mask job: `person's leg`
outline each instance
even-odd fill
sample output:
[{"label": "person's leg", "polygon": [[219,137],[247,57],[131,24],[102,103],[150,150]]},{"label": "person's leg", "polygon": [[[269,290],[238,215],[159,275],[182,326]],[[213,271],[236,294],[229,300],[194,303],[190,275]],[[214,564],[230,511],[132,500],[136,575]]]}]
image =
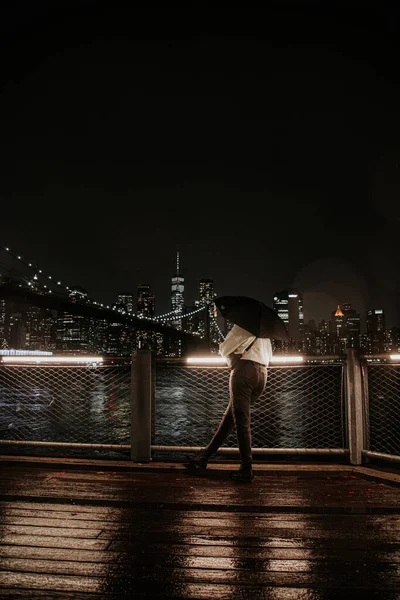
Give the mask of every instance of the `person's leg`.
[{"label": "person's leg", "polygon": [[212,455],[216,453],[220,446],[221,446],[228,436],[233,427],[234,424],[231,406],[231,402],[229,402],[228,406],[214,435],[212,439],[207,446],[203,449],[201,453],[209,458]]},{"label": "person's leg", "polygon": [[251,401],[251,405],[261,396],[264,391],[266,387],[267,377],[267,367],[261,366],[256,365],[257,374],[256,377],[256,384],[253,390]]},{"label": "person's leg", "polygon": [[252,468],[251,439],[251,423],[250,408],[255,384],[257,383],[254,365],[249,361],[240,361],[241,364],[233,371],[231,390],[231,400],[233,417],[236,429],[237,440],[240,454],[241,466],[240,471],[251,474]]},{"label": "person's leg", "polygon": [[[242,363],[247,363],[231,371],[229,384],[230,398],[229,404],[217,430],[214,436],[208,445],[201,453],[205,456],[209,457],[216,452],[226,439],[235,424],[242,465],[249,464],[251,469],[252,458],[251,453],[251,442],[250,405],[261,395],[265,388],[266,382],[266,367],[256,367],[251,361],[239,361]],[[238,431],[238,421],[239,423],[239,434]]]},{"label": "person's leg", "polygon": [[[214,435],[208,445],[203,449],[200,452],[196,457],[191,459],[189,464],[194,467],[198,466],[199,467],[206,468],[209,458],[216,453],[219,448],[228,436],[233,427],[234,424],[231,406],[231,398],[228,405],[228,406]],[[230,375],[230,380],[229,384],[230,392],[230,399],[231,397],[231,385],[233,370]]]},{"label": "person's leg", "polygon": [[232,479],[236,481],[250,482],[253,480],[252,465],[251,440],[251,404],[260,397],[265,388],[267,375],[267,371],[265,367],[256,365],[248,361],[242,361],[243,363],[237,371],[236,376],[233,380],[232,393],[233,416],[235,421],[237,437],[241,460],[241,466],[238,472],[232,474]]}]

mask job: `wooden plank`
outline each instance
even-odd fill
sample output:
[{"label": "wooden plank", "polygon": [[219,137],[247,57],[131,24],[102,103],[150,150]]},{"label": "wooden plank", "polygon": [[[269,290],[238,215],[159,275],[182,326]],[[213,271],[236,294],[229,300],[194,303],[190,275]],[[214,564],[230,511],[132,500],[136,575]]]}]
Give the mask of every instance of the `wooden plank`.
[{"label": "wooden plank", "polygon": [[73,537],[43,536],[34,534],[32,535],[19,535],[2,533],[1,538],[1,543],[7,545],[33,546],[37,547],[60,548],[92,549],[97,550],[104,550],[109,546],[109,542],[105,540],[93,539],[86,539]]},{"label": "wooden plank", "polygon": [[[278,530],[269,528],[248,530],[236,528],[226,529],[200,527],[183,530],[179,527],[168,530],[166,535],[184,538],[186,535],[207,537],[209,539],[225,538],[231,540],[258,540],[260,543],[266,541],[273,536],[278,536],[283,539],[303,540],[320,539],[335,539],[350,540],[354,538],[355,532],[351,530],[343,531],[332,530],[282,529]],[[165,528],[142,530],[135,532],[112,531],[103,530],[97,538],[107,540],[134,540],[144,539],[150,536],[153,538],[165,533]],[[376,540],[377,535],[375,531],[364,532],[357,530],[356,534],[359,540],[365,543]],[[397,531],[386,530],[379,535],[384,538],[386,543],[394,542],[400,542],[400,537]]]},{"label": "wooden plank", "polygon": [[[48,547],[24,546],[18,545],[11,544],[7,545],[0,545],[0,557],[9,558],[17,558],[38,559],[60,561],[91,562],[105,563],[114,562],[118,562],[122,560],[130,561],[134,553],[109,551],[90,549],[86,550],[82,549],[58,548]],[[161,546],[167,553],[169,552],[168,545]],[[136,552],[142,549],[143,545],[137,545]],[[393,553],[393,563],[396,555]]]},{"label": "wooden plank", "polygon": [[[39,487],[47,486],[52,483],[71,485],[79,485],[86,484],[93,487],[110,486],[116,489],[120,487],[129,488],[133,486],[146,487],[150,478],[154,489],[169,487],[173,490],[187,489],[188,487],[194,491],[200,491],[217,489],[234,490],[246,496],[250,490],[248,486],[239,485],[232,482],[228,476],[224,478],[200,477],[185,475],[176,476],[171,474],[164,475],[141,473],[137,474],[121,475],[111,473],[102,475],[89,474],[50,473],[37,477],[20,474],[15,470],[11,473],[4,473],[1,481],[2,487],[6,488],[13,482],[35,485]],[[356,476],[324,477],[293,477],[264,476],[256,478],[251,488],[253,495],[263,489],[278,489],[284,494],[299,490],[307,490],[317,493],[322,489],[337,489],[339,485],[344,485],[364,488],[371,487],[371,483],[377,485],[381,484],[393,493],[399,494],[398,488],[390,485],[386,482],[362,479]]]},{"label": "wooden plank", "polygon": [[207,491],[201,490],[192,491],[185,488],[174,490],[167,486],[160,489],[153,488],[150,495],[148,489],[115,487],[105,490],[104,486],[95,487],[90,485],[80,486],[76,485],[26,486],[18,488],[17,497],[14,489],[7,488],[0,484],[0,493],[3,499],[11,500],[25,497],[28,499],[33,497],[74,499],[77,504],[81,500],[92,500],[100,502],[109,501],[153,505],[158,503],[185,506],[213,505],[222,508],[234,504],[236,508],[247,506],[251,506],[253,510],[264,512],[266,504],[288,508],[299,506],[304,509],[309,506],[327,507],[337,505],[339,501],[343,507],[356,506],[360,499],[367,506],[398,506],[400,493],[393,493],[392,489],[380,491],[379,499],[367,492],[361,493],[355,488],[344,489],[333,494],[325,493],[303,493],[297,491],[282,493],[266,489],[265,491],[254,490],[252,495],[248,492],[239,491],[233,487]]},{"label": "wooden plank", "polygon": [[[134,576],[149,578],[154,568],[159,577],[169,578],[168,571],[174,570],[178,578],[182,579],[201,578],[204,571],[207,571],[207,576],[214,580],[221,580],[226,581],[235,576],[244,584],[246,577],[252,578],[254,573],[255,580],[272,581],[272,577],[293,576],[307,574],[313,577],[326,575],[327,579],[337,576],[342,578],[353,577],[354,563],[336,562],[329,565],[326,560],[278,560],[237,557],[233,559],[229,558],[203,557],[165,554],[157,556],[157,561],[151,556],[137,554],[134,561],[124,561],[116,563],[80,562],[60,560],[5,558],[1,561],[1,569],[9,572],[79,576],[92,577],[113,577],[117,579]],[[400,582],[398,571],[398,566],[385,563],[376,564],[369,561],[363,561],[361,565],[357,565],[358,572],[362,571],[366,578],[371,571],[375,577],[383,578],[383,574],[395,582]]]},{"label": "wooden plank", "polygon": [[[231,501],[234,493],[236,506],[253,506],[261,498],[274,506],[304,506],[318,503],[323,506],[333,506],[338,502],[349,507],[356,506],[361,499],[365,506],[391,505],[394,510],[398,504],[400,490],[381,485],[378,502],[375,494],[369,494],[368,483],[353,480],[339,483],[335,486],[333,482],[319,481],[319,490],[312,487],[310,480],[307,485],[292,480],[292,487],[284,486],[284,491],[278,493],[278,483],[263,489],[251,486],[251,491],[239,486],[233,486],[231,482],[220,482],[211,489],[209,480],[206,487],[204,481],[197,487],[192,485],[188,487],[187,482],[177,482],[175,477],[168,476],[159,487],[156,480],[152,480],[152,500],[164,503],[185,502],[189,504],[194,502],[220,505]],[[148,480],[122,482],[118,481],[110,481],[106,484],[100,482],[73,482],[61,479],[54,482],[51,478],[47,480],[26,482],[17,490],[20,496],[32,496],[32,494],[51,497],[61,497],[101,501],[108,500],[124,500],[129,502],[134,497],[136,502],[148,502]],[[0,488],[9,495],[11,489],[9,485],[2,482]],[[13,483],[18,486],[18,475]],[[371,487],[371,491],[378,488]],[[11,490],[12,497],[15,492]]]},{"label": "wooden plank", "polygon": [[27,500],[0,500],[0,510],[2,514],[7,508],[19,509],[26,510],[24,509],[44,511],[75,512],[78,508],[80,512],[85,512],[103,515],[107,515],[114,512],[118,515],[119,511],[128,511],[132,509],[128,508],[122,508],[103,506],[99,505],[93,506],[89,504],[78,504],[77,502],[73,501],[54,503],[44,502],[34,502]]},{"label": "wooden plank", "polygon": [[[181,481],[189,479],[201,481],[207,480],[217,485],[220,481],[228,481],[230,473],[237,469],[238,465],[234,468],[217,470],[208,470],[200,474],[186,469],[179,471],[159,471],[150,473],[145,470],[119,471],[111,469],[105,470],[89,470],[66,469],[34,468],[9,467],[2,465],[1,469],[5,479],[13,478],[19,472],[22,478],[28,476],[33,479],[60,477],[81,480],[104,481],[115,478],[126,480],[146,480],[151,473],[151,478],[156,481],[170,480]],[[357,477],[361,480],[365,479],[366,475],[375,473],[378,477],[389,473],[369,470],[362,473],[354,470],[346,471],[329,470],[325,468],[318,470],[303,470],[300,465],[294,469],[284,471],[280,469],[270,470],[253,469],[256,476],[256,481],[269,483],[281,480],[296,480],[300,482],[307,482],[326,479],[326,477],[335,478]]]},{"label": "wooden plank", "polygon": [[[330,551],[335,548],[342,549],[365,549],[366,545],[366,540],[359,540],[356,536],[345,539],[339,538],[313,538],[295,539],[291,536],[286,538],[276,536],[262,539],[254,538],[247,538],[245,541],[242,537],[238,538],[188,535],[184,540],[184,545],[226,546],[238,549],[243,548],[297,548],[299,547],[309,549],[325,549]],[[387,550],[389,551],[400,550],[400,540],[394,541],[383,541],[378,537],[374,540],[373,538],[368,540],[368,546],[372,549]],[[111,542],[109,549],[115,551],[125,551],[130,552],[133,547],[136,547],[137,543],[145,543],[148,536],[144,540],[134,541],[119,540]],[[155,544],[166,544],[171,543],[171,535],[165,534],[151,535],[151,542]]]},{"label": "wooden plank", "polygon": [[[32,479],[41,479],[60,478],[68,480],[80,481],[105,482],[116,479],[120,481],[145,481],[150,473],[143,471],[134,471],[130,472],[112,471],[94,471],[86,470],[80,471],[68,469],[64,470],[36,469],[26,470],[3,467],[4,479],[13,479],[16,474],[20,474],[21,479],[28,476]],[[283,480],[290,481],[297,480],[297,482],[307,484],[307,482],[326,479],[327,472],[332,479],[336,479],[348,477],[357,478],[353,471],[347,472],[326,471],[310,472],[303,472],[300,470],[288,472],[271,472],[263,473],[254,469],[256,481],[261,483],[266,480],[269,484]],[[230,473],[235,469],[230,469],[229,471],[221,470],[220,477],[213,477],[218,474],[213,471],[209,471],[205,472],[201,475],[185,470],[178,473],[162,472],[153,472],[151,475],[154,482],[162,482],[166,480],[183,481],[187,479],[196,479],[201,481],[208,480],[217,484],[222,481],[228,481]],[[364,478],[359,477],[360,481]]]},{"label": "wooden plank", "polygon": [[0,565],[0,582],[2,578],[1,574],[1,570],[10,571],[21,573],[41,573],[50,574],[95,577],[104,577],[109,573],[110,563],[80,562],[61,560],[26,559],[18,558],[3,558]]},{"label": "wooden plank", "polygon": [[[41,469],[41,476],[30,477],[28,468],[14,470],[0,485],[7,497],[0,502],[1,562],[0,583],[9,599],[19,597],[74,600],[78,597],[97,598],[126,597],[149,598],[202,598],[275,599],[343,598],[349,595],[353,598],[388,598],[400,588],[400,516],[399,489],[354,476],[317,474],[260,477],[254,486],[237,486],[227,479],[198,478],[172,473],[112,474],[83,472],[56,475],[53,469]],[[367,509],[383,514],[354,514]]]},{"label": "wooden plank", "polygon": [[[344,521],[326,519],[318,515],[320,519],[310,519],[306,517],[294,519],[270,519],[266,517],[251,517],[246,520],[228,517],[215,519],[211,517],[198,518],[175,515],[167,517],[167,515],[153,515],[150,510],[146,515],[137,515],[129,521],[120,521],[88,520],[73,518],[55,519],[44,514],[39,517],[31,517],[6,515],[0,516],[0,532],[4,524],[8,526],[14,525],[57,528],[58,527],[77,529],[104,530],[118,531],[126,534],[137,532],[142,530],[153,531],[165,526],[169,518],[169,525],[179,522],[179,533],[191,532],[195,528],[216,528],[220,531],[224,529],[231,531],[242,531],[244,526],[247,530],[262,531],[266,529],[292,529],[294,533],[298,530],[313,530],[317,529],[330,530],[337,530],[339,525],[343,529]],[[345,530],[354,532],[383,531],[387,530],[391,532],[400,531],[400,521],[382,521],[353,520],[348,517]]]},{"label": "wooden plank", "polygon": [[[95,495],[88,493],[76,498],[76,504],[86,503],[91,506],[96,506],[100,504],[104,506],[123,508],[144,508],[157,511],[162,509],[166,506],[173,510],[198,510],[217,511],[222,509],[234,512],[245,511],[250,513],[275,512],[285,514],[288,510],[302,514],[385,514],[391,514],[396,515],[400,514],[400,505],[397,498],[393,498],[385,502],[379,502],[359,497],[354,498],[349,502],[341,501],[341,499],[323,502],[316,499],[309,502],[304,502],[300,498],[286,504],[279,502],[279,498],[271,498],[265,497],[264,504],[239,503],[222,505],[216,498],[213,502],[198,501],[190,503],[186,499],[181,503],[179,496],[174,503],[171,499],[166,504],[164,496],[164,502],[159,499],[155,502],[148,498],[138,497],[137,495],[127,496],[123,499],[119,496],[103,495],[99,494]],[[22,501],[39,501],[41,497],[48,503],[53,497],[56,502],[64,500],[69,503],[69,497],[64,498],[55,492],[36,496],[29,493],[7,496],[7,502]],[[6,496],[2,495],[3,501]]]},{"label": "wooden plank", "polygon": [[63,537],[63,538],[70,537],[84,539],[96,538],[101,534],[101,529],[91,529],[60,527],[39,527],[20,525],[1,525],[1,531],[2,535],[11,535],[40,536]]},{"label": "wooden plank", "polygon": [[[38,457],[0,455],[0,464],[2,468],[19,464],[32,466],[37,465],[46,468],[50,466],[63,470],[67,467],[74,469],[107,470],[111,471],[122,470],[145,472],[154,472],[158,470],[162,472],[188,472],[183,463],[160,461],[154,460],[147,464],[133,463],[128,459],[122,460],[88,459],[76,458]],[[261,472],[274,472],[278,473],[291,472],[295,474],[299,472],[305,473],[310,472],[353,472],[355,467],[347,464],[313,463],[271,463],[254,461],[253,468]],[[212,460],[208,466],[213,470],[236,470],[239,466],[239,460],[224,461]]]},{"label": "wooden plank", "polygon": [[[10,471],[4,470],[2,474],[2,482],[7,483],[14,481],[24,482],[31,481],[39,485],[54,481],[62,482],[87,483],[106,485],[122,484],[129,486],[133,484],[146,485],[149,478],[149,473],[131,473],[123,474],[115,472],[104,473],[76,472],[67,471],[61,472],[19,473],[15,470]],[[329,478],[319,475],[307,476],[299,475],[295,476],[271,475],[260,476],[256,475],[252,489],[275,486],[284,492],[285,488],[281,485],[283,481],[296,488],[309,488],[314,484],[334,485],[338,482],[344,483],[348,480],[355,484],[365,485],[369,483],[365,478],[361,478],[354,475],[331,474]],[[229,483],[229,487],[240,488],[232,482],[228,473],[222,477],[213,477],[206,474],[202,476],[191,475],[186,472],[178,475],[172,474],[151,474],[152,484],[157,487],[167,484],[179,488],[196,483],[196,487],[220,487]],[[384,485],[390,483],[383,481]]]},{"label": "wooden plank", "polygon": [[241,560],[249,559],[266,560],[289,560],[316,561],[326,560],[329,552],[329,563],[336,562],[356,563],[358,561],[396,564],[400,563],[400,550],[383,550],[379,548],[340,548],[335,547],[318,549],[312,548],[263,547],[227,546],[176,544],[132,543],[122,551],[115,551],[108,549],[104,551],[61,548],[36,547],[13,545],[0,545],[0,557],[11,558],[41,559],[45,560],[106,563],[114,562],[118,563],[125,562],[131,563],[144,554],[153,556],[153,560],[157,561],[159,555],[164,555],[237,559],[239,554]]},{"label": "wooden plank", "polygon": [[298,513],[284,512],[280,513],[256,512],[237,512],[228,508],[223,511],[215,511],[180,509],[173,510],[164,506],[161,512],[155,513],[152,509],[139,507],[125,508],[102,508],[97,506],[85,505],[77,505],[35,504],[28,502],[5,502],[0,508],[0,521],[2,516],[9,517],[17,516],[39,518],[47,516],[52,519],[71,519],[75,520],[128,523],[135,519],[167,520],[171,518],[183,519],[188,522],[199,519],[212,523],[214,520],[225,519],[246,523],[254,519],[260,519],[264,521],[302,521],[306,519],[308,523],[322,519],[326,523],[369,523],[374,524],[387,523],[400,524],[400,515],[393,514],[383,515],[349,513],[345,514],[323,513]]},{"label": "wooden plank", "polygon": [[75,592],[101,592],[105,582],[101,579],[86,577],[78,577],[42,574],[18,573],[6,571],[2,571],[1,574],[0,586],[7,588],[26,588],[30,590],[49,590]]},{"label": "wooden plank", "polygon": [[400,473],[392,473],[368,467],[357,467],[356,472],[360,475],[364,476],[369,480],[373,480],[393,485],[400,486]]},{"label": "wooden plank", "polygon": [[[55,528],[70,528],[74,530],[93,530],[98,534],[103,529],[118,530],[126,528],[133,530],[137,525],[134,523],[128,523],[122,524],[117,522],[99,521],[94,521],[67,519],[59,519],[47,518],[43,516],[39,518],[35,517],[3,516],[0,519],[0,532],[4,526],[9,526],[13,525],[42,527]],[[142,519],[137,521],[143,525]]]},{"label": "wooden plank", "polygon": [[[251,587],[247,586],[243,594],[239,589],[232,589],[233,586],[189,583],[184,586],[183,595],[177,590],[172,590],[165,586],[161,591],[154,586],[141,591],[136,589],[134,593],[134,599],[150,598],[160,600],[232,600],[233,596],[238,600],[305,600],[316,599],[343,600],[346,596],[346,589],[340,588],[330,588],[328,592],[322,589],[299,587],[281,587],[269,586]],[[121,595],[97,594],[87,593],[51,591],[51,595],[46,591],[35,589],[34,600],[110,600],[124,597]],[[32,594],[31,590],[9,589],[2,589],[2,600],[32,600]],[[380,590],[361,589],[352,591],[352,600],[383,600]],[[397,592],[385,591],[384,600],[400,600]]]},{"label": "wooden plank", "polygon": [[109,595],[95,594],[83,592],[84,593],[72,592],[58,592],[53,590],[50,592],[36,589],[33,596],[32,589],[5,589],[1,587],[1,583],[0,581],[1,600],[70,600],[111,600]]},{"label": "wooden plank", "polygon": [[108,571],[107,578],[78,576],[45,573],[41,574],[1,571],[1,586],[6,587],[29,587],[33,589],[47,589],[75,591],[102,592],[107,591],[112,594],[132,594],[136,589],[143,590],[145,585],[149,590],[149,595],[152,586],[164,587],[181,591],[186,583],[226,584],[234,588],[239,585],[243,594],[247,586],[301,586],[328,589],[332,587],[342,587],[350,592],[355,588],[363,588],[367,590],[371,586],[376,589],[378,585],[381,592],[392,589],[398,590],[400,579],[399,575],[388,570],[375,568],[371,571],[360,567],[357,571],[345,572],[339,567],[325,572],[286,572],[239,569],[230,571],[214,569],[201,569],[161,566],[153,564],[150,568],[146,566],[126,565],[126,575],[122,570],[122,565],[116,567],[115,571]]}]

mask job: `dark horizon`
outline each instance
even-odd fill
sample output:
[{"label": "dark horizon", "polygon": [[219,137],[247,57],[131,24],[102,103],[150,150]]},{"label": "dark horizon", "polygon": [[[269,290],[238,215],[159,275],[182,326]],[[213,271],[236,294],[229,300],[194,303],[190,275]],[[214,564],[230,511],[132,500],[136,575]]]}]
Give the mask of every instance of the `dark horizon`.
[{"label": "dark horizon", "polygon": [[3,168],[0,244],[11,247],[55,277],[86,288],[91,296],[110,304],[121,290],[135,292],[139,284],[148,283],[156,297],[157,313],[170,310],[170,280],[174,273],[176,249],[180,254],[189,304],[195,299],[199,278],[213,278],[218,295],[249,295],[271,305],[274,292],[293,287],[304,293],[305,318],[327,319],[339,303],[350,302],[364,320],[367,309],[384,308],[388,327],[400,324],[399,243],[400,138],[399,99],[399,10],[387,4],[336,3],[332,5],[273,3],[261,14],[239,11],[204,13],[158,9],[151,12],[112,8],[90,1],[57,4],[40,2],[20,10],[8,6],[1,24],[3,54],[7,57],[0,88]]}]

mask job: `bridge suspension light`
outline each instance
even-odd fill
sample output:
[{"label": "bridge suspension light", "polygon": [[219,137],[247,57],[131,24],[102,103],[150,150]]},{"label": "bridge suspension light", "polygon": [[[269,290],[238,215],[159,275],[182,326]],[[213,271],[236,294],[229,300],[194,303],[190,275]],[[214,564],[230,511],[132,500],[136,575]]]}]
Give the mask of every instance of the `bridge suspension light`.
[{"label": "bridge suspension light", "polygon": [[[8,252],[16,259],[20,260],[24,265],[29,267],[36,272],[33,279],[37,281],[39,280],[38,274],[45,278],[53,283],[53,280],[52,276],[45,273],[43,273],[42,269],[39,269],[37,265],[33,263],[25,261],[22,256],[11,251],[10,247],[4,247],[0,246],[0,250]],[[72,288],[64,285],[61,281],[58,281],[53,284],[57,283],[57,285],[70,292]],[[104,307],[104,305],[99,302],[96,305]],[[46,288],[46,284],[42,287]],[[21,285],[18,287],[22,287]]]},{"label": "bridge suspension light", "polygon": [[209,313],[211,317],[213,323],[216,328],[219,335],[223,342],[225,339],[225,338],[217,322],[217,321],[212,313],[212,311],[209,312]]}]

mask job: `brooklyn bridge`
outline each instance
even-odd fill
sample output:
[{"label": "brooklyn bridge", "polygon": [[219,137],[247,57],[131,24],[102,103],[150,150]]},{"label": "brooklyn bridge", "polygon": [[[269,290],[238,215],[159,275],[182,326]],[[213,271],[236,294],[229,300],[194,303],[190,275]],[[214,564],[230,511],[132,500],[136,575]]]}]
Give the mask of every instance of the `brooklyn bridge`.
[{"label": "brooklyn bridge", "polygon": [[[0,246],[0,349],[15,348],[49,350],[60,352],[95,352],[100,354],[117,356],[130,355],[133,350],[148,347],[160,356],[182,356],[192,353],[216,350],[219,341],[223,339],[211,304],[204,304],[188,310],[181,304],[166,313],[152,316],[135,313],[122,303],[107,304],[90,298],[83,286],[68,286],[5,246]],[[179,272],[179,257],[177,269]]]}]

